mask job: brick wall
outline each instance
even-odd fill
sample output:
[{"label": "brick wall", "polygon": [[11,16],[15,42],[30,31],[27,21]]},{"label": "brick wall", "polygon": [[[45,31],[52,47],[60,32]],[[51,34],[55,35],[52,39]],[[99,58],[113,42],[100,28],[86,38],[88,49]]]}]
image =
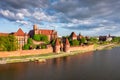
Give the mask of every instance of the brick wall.
[{"label": "brick wall", "polygon": [[94,50],[94,45],[89,45],[87,46],[74,46],[70,47],[70,51],[82,50],[82,51],[86,50],[91,51],[89,50]]},{"label": "brick wall", "polygon": [[52,53],[53,51],[52,47],[46,49],[32,50],[27,50],[13,51],[9,52],[5,51],[6,52],[0,52],[0,57],[6,57],[19,56],[32,55],[39,54],[43,54]]},{"label": "brick wall", "polygon": [[[9,52],[5,51],[6,52],[0,52],[0,57],[6,57],[19,56],[32,55],[39,54],[43,54],[52,53],[53,52],[53,48],[51,47],[50,47],[46,49],[32,50],[27,50],[13,51]],[[88,46],[73,46],[68,49],[71,51],[75,51],[79,50],[84,51],[85,50],[89,51],[94,50],[94,45],[90,45]]]}]

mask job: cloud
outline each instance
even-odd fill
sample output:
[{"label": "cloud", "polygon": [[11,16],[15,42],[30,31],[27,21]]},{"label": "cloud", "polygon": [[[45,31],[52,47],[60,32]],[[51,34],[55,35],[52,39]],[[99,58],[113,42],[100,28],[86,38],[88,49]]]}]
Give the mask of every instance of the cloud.
[{"label": "cloud", "polygon": [[18,19],[19,20],[24,19],[24,15],[21,13],[16,13],[16,14],[8,10],[0,10],[0,15],[4,17],[5,18],[9,19],[10,20],[17,20]]},{"label": "cloud", "polygon": [[[3,18],[4,18],[10,21],[13,21],[24,24],[24,22],[28,22],[32,24],[36,23],[41,25],[45,25],[44,24],[47,26],[50,24],[55,24],[53,25],[58,26],[65,29],[74,30],[95,31],[93,32],[97,33],[105,33],[109,32],[116,33],[116,31],[120,30],[119,28],[120,24],[119,25],[120,21],[120,10],[119,12],[120,6],[120,0],[37,0],[33,1],[27,0],[19,0],[21,1],[15,0],[0,0],[0,17]],[[47,24],[45,23],[49,23]]]}]

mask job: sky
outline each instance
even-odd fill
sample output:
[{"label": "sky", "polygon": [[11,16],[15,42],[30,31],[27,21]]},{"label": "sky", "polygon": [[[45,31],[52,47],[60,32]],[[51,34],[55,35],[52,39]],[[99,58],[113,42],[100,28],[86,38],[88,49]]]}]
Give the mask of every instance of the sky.
[{"label": "sky", "polygon": [[18,28],[22,28],[24,32],[28,32],[32,29],[34,24],[37,24],[39,27],[39,29],[55,29],[58,33],[59,36],[63,36],[68,35],[72,32],[76,32],[76,34],[79,34],[80,33],[86,36],[91,36],[106,35],[110,34],[113,35],[120,36],[120,0],[0,0],[0,32],[14,32],[18,30]]}]

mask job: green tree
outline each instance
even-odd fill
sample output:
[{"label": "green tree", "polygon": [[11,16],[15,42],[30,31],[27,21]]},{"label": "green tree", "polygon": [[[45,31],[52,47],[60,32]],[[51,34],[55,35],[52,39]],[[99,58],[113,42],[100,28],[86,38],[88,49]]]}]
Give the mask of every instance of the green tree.
[{"label": "green tree", "polygon": [[71,46],[78,46],[79,45],[79,41],[77,40],[71,40],[70,43]]},{"label": "green tree", "polygon": [[33,39],[37,41],[40,41],[40,36],[37,34],[33,36]]},{"label": "green tree", "polygon": [[15,36],[11,35],[7,36],[0,36],[0,51],[13,51],[18,49],[18,44],[16,39]]},{"label": "green tree", "polygon": [[33,44],[32,38],[28,38],[27,43],[28,44]]},{"label": "green tree", "polygon": [[23,46],[23,50],[29,50],[30,46],[29,44],[26,44]]},{"label": "green tree", "polygon": [[43,41],[47,42],[48,41],[48,37],[45,35],[39,34],[37,34],[33,36],[33,39],[37,41]]},{"label": "green tree", "polygon": [[87,42],[86,37],[85,39],[84,37],[80,39],[80,43],[84,43],[83,44]]},{"label": "green tree", "polygon": [[112,39],[112,42],[115,42],[120,43],[120,37],[116,37]]},{"label": "green tree", "polygon": [[89,40],[90,43],[98,43],[99,40],[97,38],[93,37],[92,36]]}]

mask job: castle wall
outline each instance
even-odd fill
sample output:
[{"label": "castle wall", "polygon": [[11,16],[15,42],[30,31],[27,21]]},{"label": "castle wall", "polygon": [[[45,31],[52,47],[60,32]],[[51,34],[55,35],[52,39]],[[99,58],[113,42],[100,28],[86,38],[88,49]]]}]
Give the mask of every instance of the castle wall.
[{"label": "castle wall", "polygon": [[90,45],[86,46],[74,46],[70,47],[70,49],[68,50],[73,51],[77,51],[77,50],[81,51],[85,51],[85,50],[89,51],[94,50],[94,45]]},{"label": "castle wall", "polygon": [[54,52],[53,51],[52,47],[50,47],[46,49],[32,50],[23,50],[17,51],[13,51],[7,52],[9,51],[0,52],[0,57],[7,57],[20,56],[32,55],[41,54],[46,54]]}]

